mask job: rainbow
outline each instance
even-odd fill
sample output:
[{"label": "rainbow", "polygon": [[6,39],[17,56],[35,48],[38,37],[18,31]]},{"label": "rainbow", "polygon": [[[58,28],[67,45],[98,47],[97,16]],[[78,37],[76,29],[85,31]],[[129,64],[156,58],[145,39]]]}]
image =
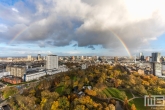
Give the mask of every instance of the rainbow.
[{"label": "rainbow", "polygon": [[[116,33],[111,30],[110,29],[111,34],[112,32],[114,36],[118,39],[125,49],[130,58],[132,57],[132,56],[127,46],[124,42]],[[30,27],[27,27],[23,29],[15,35],[12,39],[8,44],[10,44],[16,39]]]},{"label": "rainbow", "polygon": [[8,44],[10,44],[16,39],[30,27],[27,27],[25,28],[20,31],[12,38]]},{"label": "rainbow", "polygon": [[109,31],[113,33],[113,36],[114,34],[117,39],[118,39],[125,49],[130,58],[132,57],[132,56],[127,46],[124,42],[116,33],[111,30]]}]

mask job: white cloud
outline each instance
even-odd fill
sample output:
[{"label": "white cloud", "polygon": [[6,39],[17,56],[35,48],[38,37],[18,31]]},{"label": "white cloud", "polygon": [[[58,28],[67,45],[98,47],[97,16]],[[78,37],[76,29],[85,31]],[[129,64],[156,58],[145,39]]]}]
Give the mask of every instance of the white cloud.
[{"label": "white cloud", "polygon": [[16,8],[12,8],[12,12],[13,11],[18,13],[19,12]]}]

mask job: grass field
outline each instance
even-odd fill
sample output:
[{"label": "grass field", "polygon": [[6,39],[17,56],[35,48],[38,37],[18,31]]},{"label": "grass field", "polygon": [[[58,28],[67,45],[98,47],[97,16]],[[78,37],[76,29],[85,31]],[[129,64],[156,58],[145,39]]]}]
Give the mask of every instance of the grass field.
[{"label": "grass field", "polygon": [[126,93],[125,94],[127,95],[127,99],[133,98],[133,97],[130,91],[128,90],[125,91],[123,90],[120,90]]},{"label": "grass field", "polygon": [[132,104],[135,104],[137,110],[149,110],[149,107],[145,107],[144,104],[144,98],[139,98],[135,99],[129,102],[130,107]]},{"label": "grass field", "polygon": [[107,97],[108,98],[112,97],[111,96],[111,94],[105,89],[101,92],[104,93]]},{"label": "grass field", "polygon": [[125,98],[122,96],[122,92],[119,90],[115,88],[106,88],[106,89],[111,95],[112,96],[123,100]]}]

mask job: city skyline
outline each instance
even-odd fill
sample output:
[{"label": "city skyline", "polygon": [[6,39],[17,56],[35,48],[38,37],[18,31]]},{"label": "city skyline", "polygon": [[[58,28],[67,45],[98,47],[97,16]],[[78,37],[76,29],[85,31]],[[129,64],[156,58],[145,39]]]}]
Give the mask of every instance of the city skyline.
[{"label": "city skyline", "polygon": [[104,56],[132,56],[137,55],[141,52],[146,56],[151,56],[151,52],[160,52],[162,56],[165,56],[165,43],[164,45],[165,37],[165,20],[164,11],[165,9],[163,5],[165,1],[161,0],[159,2],[155,0],[150,1],[148,0],[144,1],[134,0],[121,0],[117,1],[113,0],[108,1],[102,0],[96,0],[98,1],[90,0],[67,0],[63,1],[55,0],[36,0],[35,2],[30,0],[2,0],[0,3],[0,48],[0,56],[25,56],[30,55],[34,56],[38,54],[46,55],[51,54],[55,54],[61,56],[87,55],[91,56],[95,55]]}]

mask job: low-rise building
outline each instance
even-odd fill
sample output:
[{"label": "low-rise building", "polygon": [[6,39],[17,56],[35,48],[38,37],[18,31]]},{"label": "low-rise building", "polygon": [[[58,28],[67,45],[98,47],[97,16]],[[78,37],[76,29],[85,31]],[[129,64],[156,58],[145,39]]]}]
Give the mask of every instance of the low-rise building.
[{"label": "low-rise building", "polygon": [[22,79],[18,77],[16,77],[12,75],[7,75],[9,76],[4,76],[2,79],[2,81],[7,82],[13,84],[18,84],[22,82]]},{"label": "low-rise building", "polygon": [[25,74],[24,75],[24,81],[30,81],[39,79],[41,77],[46,75],[46,71],[39,71],[33,70],[35,71],[29,71]]}]

